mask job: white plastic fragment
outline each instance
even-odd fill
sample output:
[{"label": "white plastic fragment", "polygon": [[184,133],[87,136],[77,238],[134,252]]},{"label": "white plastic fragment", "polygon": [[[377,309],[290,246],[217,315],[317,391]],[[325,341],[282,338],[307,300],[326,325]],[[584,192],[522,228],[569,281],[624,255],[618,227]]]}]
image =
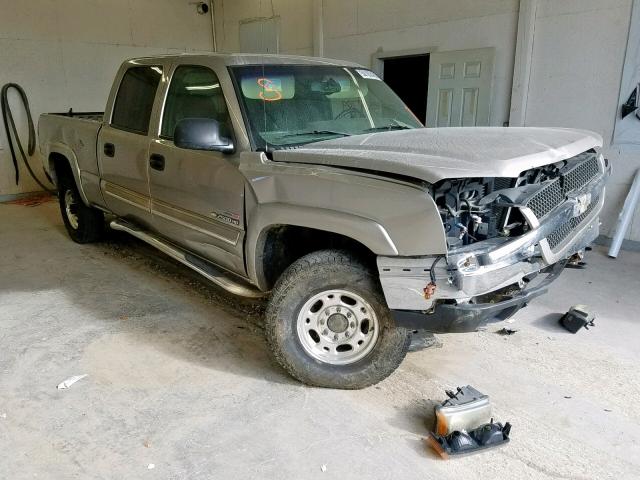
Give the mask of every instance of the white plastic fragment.
[{"label": "white plastic fragment", "polygon": [[321,470],[322,472],[326,472],[327,471],[327,467],[324,463],[322,466],[321,464]]},{"label": "white plastic fragment", "polygon": [[148,464],[147,468],[150,470],[155,468],[155,464],[151,463],[149,464]]},{"label": "white plastic fragment", "polygon": [[7,414],[3,412],[4,413],[0,414],[0,418],[5,419],[7,418]]},{"label": "white plastic fragment", "polygon": [[70,377],[61,383],[57,385],[57,389],[66,389],[73,385],[75,383],[84,378],[88,376],[87,374],[81,374],[83,375],[79,375]]}]

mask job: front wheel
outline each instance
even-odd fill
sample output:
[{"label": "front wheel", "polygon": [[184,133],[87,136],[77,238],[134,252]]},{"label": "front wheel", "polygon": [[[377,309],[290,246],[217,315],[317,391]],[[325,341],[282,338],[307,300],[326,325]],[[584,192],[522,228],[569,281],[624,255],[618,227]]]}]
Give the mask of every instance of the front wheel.
[{"label": "front wheel", "polygon": [[367,387],[384,379],[396,369],[405,357],[410,340],[407,330],[396,327],[383,298],[377,276],[346,251],[324,250],[305,255],[291,265],[276,284],[266,314],[266,328],[267,340],[276,362],[295,378],[309,385],[332,388],[355,389]]}]

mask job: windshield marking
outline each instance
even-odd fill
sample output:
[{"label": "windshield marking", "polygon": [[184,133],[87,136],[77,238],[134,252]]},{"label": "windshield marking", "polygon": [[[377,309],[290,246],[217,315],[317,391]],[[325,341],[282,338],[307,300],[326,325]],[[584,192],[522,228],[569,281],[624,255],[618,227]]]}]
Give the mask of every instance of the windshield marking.
[{"label": "windshield marking", "polygon": [[375,123],[374,123],[370,112],[361,89],[355,77],[347,68],[342,68],[352,79],[356,85],[356,89],[365,110],[365,112],[369,121],[371,128],[375,128]]},{"label": "windshield marking", "polygon": [[[278,90],[273,80],[266,78],[257,78],[256,83],[263,89],[259,93],[260,98],[265,101],[277,101],[282,99],[283,97],[281,90]],[[265,92],[271,93],[275,94],[275,97],[269,97],[265,96]]]}]

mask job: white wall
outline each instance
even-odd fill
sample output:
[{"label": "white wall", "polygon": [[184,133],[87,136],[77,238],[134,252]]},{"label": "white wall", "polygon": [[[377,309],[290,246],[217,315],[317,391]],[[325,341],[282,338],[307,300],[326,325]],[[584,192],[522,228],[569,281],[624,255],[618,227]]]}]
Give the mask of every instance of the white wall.
[{"label": "white wall", "polygon": [[280,53],[294,55],[313,55],[313,44],[312,25],[313,17],[313,0],[216,0],[215,7],[218,49],[223,52],[240,52],[239,29],[240,22],[262,17],[262,18],[279,17],[280,27]]},{"label": "white wall", "polygon": [[[619,92],[631,13],[632,0],[539,0],[536,15],[530,80],[525,120],[526,126],[557,126],[583,128],[596,131],[604,137],[605,145],[604,154],[612,162],[613,174],[607,188],[607,199],[601,219],[603,223],[601,233],[610,237],[636,169],[640,168],[640,151],[611,144],[618,105]],[[627,238],[640,241],[640,208],[636,214]]]},{"label": "white wall", "polygon": [[[212,50],[210,16],[197,14],[195,6],[184,0],[0,0],[0,86],[8,82],[18,83],[26,90],[35,122],[41,112],[65,111],[72,107],[76,110],[102,111],[117,67],[126,58],[162,53],[190,50]],[[17,193],[40,190],[29,177],[25,168],[21,167],[21,184],[16,187],[13,176],[13,168],[3,128],[0,124],[0,197]],[[13,95],[12,98],[16,120],[21,125],[26,122]],[[30,164],[41,173],[40,159],[36,154]],[[26,128],[21,128],[22,137],[26,148]]]}]

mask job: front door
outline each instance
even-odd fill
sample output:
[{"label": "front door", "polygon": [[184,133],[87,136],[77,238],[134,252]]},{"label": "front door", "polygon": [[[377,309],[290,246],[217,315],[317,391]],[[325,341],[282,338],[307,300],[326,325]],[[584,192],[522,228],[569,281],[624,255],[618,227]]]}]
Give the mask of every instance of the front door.
[{"label": "front door", "polygon": [[243,249],[244,227],[244,176],[238,171],[237,156],[213,151],[201,151],[179,148],[174,145],[173,136],[176,125],[180,120],[188,118],[207,118],[217,120],[227,131],[226,136],[231,137],[231,122],[219,80],[214,71],[207,67],[191,65],[178,65],[173,73],[166,98],[161,121],[160,135],[152,140],[149,151],[151,207],[154,227],[159,233],[185,248],[234,272],[244,275]]},{"label": "front door", "polygon": [[148,178],[148,157],[149,143],[148,130],[157,89],[162,76],[162,66],[150,65],[148,66],[132,66],[125,71],[117,91],[110,122],[101,129],[98,139],[98,156],[104,196],[109,209],[119,216],[132,219],[138,223],[149,225],[151,217]]},{"label": "front door", "polygon": [[426,127],[483,126],[489,125],[489,121],[493,71],[494,48],[488,48],[469,50],[431,53],[430,57]]}]

